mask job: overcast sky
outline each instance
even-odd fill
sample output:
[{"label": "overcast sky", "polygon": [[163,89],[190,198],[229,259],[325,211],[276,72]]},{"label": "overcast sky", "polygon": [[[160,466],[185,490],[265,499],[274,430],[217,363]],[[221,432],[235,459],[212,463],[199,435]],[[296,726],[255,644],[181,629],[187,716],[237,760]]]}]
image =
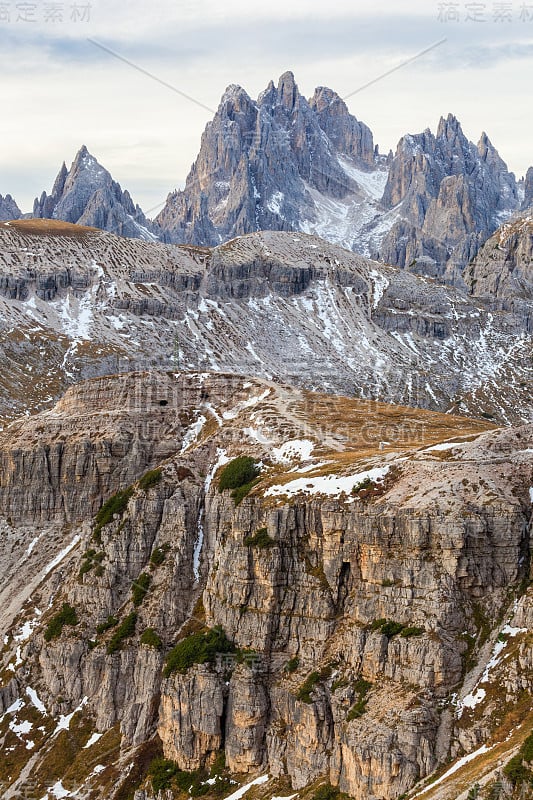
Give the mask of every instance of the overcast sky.
[{"label": "overcast sky", "polygon": [[253,98],[284,71],[293,70],[301,91],[309,97],[316,86],[327,85],[344,97],[445,38],[446,42],[346,100],[351,112],[370,126],[382,152],[395,147],[402,134],[436,127],[440,116],[452,112],[459,118],[468,137],[476,141],[484,129],[518,178],[533,164],[531,133],[533,126],[533,1],[444,3],[431,0],[404,0],[397,4],[384,0],[320,0],[269,0],[263,3],[207,0],[126,0],[92,0],[90,11],[80,2],[0,2],[0,194],[12,193],[23,211],[30,211],[34,196],[50,188],[63,160],[69,165],[83,143],[148,213],[154,217],[169,191],[182,185],[199,148],[201,133],[212,114],[95,46],[89,39],[97,41],[213,110],[228,83],[240,83]]}]

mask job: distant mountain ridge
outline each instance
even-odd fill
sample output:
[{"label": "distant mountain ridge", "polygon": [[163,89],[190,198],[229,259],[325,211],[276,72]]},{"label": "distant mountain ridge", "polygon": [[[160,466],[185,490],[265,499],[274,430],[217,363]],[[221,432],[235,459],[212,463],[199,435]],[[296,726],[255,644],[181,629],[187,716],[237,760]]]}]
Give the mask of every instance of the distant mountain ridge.
[{"label": "distant mountain ridge", "polygon": [[[300,93],[292,72],[286,72],[254,101],[240,85],[228,86],[214,117],[203,132],[199,154],[190,171],[183,190],[173,191],[153,223],[83,145],[69,171],[63,163],[50,195],[45,192],[35,201],[33,215],[95,227],[124,236],[171,243],[216,246],[237,236],[261,230],[297,231],[316,235],[360,254],[464,287],[462,271],[497,228],[518,212],[533,206],[533,166],[519,183],[484,132],[477,144],[468,141],[456,116],[441,117],[436,134],[430,131],[402,137],[394,154],[381,155],[369,127],[351,114],[342,98],[329,88],[319,86],[309,100]],[[21,213],[8,196],[0,202],[0,216],[18,218]]]}]

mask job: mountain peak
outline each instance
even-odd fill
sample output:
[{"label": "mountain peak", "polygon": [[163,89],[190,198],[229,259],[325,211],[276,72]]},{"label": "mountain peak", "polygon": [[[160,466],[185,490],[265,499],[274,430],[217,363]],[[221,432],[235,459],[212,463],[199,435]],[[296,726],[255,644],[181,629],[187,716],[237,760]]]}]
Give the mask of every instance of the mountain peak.
[{"label": "mountain peak", "polygon": [[293,109],[299,94],[298,87],[295,81],[294,74],[290,71],[283,73],[279,79],[277,88],[280,104],[289,110]]},{"label": "mountain peak", "polygon": [[460,122],[455,115],[449,113],[446,118],[442,117],[440,118],[437,132],[437,139],[442,138],[450,139],[459,134],[463,134]]},{"label": "mountain peak", "polygon": [[310,99],[310,106],[315,109],[319,114],[327,110],[336,116],[349,114],[346,104],[336,92],[327,87],[320,86],[315,88],[314,96]]},{"label": "mountain peak", "polygon": [[0,193],[0,221],[7,221],[21,218],[21,212],[12,196],[8,193],[4,198]]},{"label": "mountain peak", "polygon": [[64,161],[61,167],[50,195],[45,192],[34,203],[33,216],[37,218],[62,220],[70,223],[103,229],[124,236],[157,239],[149,230],[149,224],[139,208],[134,205],[128,192],[122,190],[119,184],[115,182],[110,174],[89,151],[86,145],[81,145],[69,170]]}]

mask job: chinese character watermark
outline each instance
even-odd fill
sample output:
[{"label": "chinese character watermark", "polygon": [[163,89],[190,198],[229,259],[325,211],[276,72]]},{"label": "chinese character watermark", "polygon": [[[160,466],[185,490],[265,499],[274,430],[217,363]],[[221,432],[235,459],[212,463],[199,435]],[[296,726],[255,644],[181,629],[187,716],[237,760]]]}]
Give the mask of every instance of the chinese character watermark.
[{"label": "chinese character watermark", "polygon": [[88,23],[91,19],[92,5],[88,3],[71,3],[42,1],[40,2],[18,2],[14,0],[10,2],[0,2],[0,23],[39,24],[37,23],[56,24],[68,22],[75,23]]},{"label": "chinese character watermark", "polygon": [[460,2],[448,0],[437,3],[437,18],[439,22],[446,24],[464,22],[481,24],[489,22],[502,24],[516,22],[533,22],[533,4],[521,2],[519,6],[517,1],[503,1],[483,2],[479,0],[464,0]]}]

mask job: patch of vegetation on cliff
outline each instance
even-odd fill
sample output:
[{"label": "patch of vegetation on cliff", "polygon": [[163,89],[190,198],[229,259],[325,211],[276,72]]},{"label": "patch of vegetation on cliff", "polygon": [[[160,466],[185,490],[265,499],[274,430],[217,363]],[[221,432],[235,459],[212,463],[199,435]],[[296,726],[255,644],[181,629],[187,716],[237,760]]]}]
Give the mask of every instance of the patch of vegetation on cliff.
[{"label": "patch of vegetation on cliff", "polygon": [[347,719],[348,722],[360,718],[365,712],[368,701],[367,696],[368,693],[372,687],[372,684],[368,681],[362,678],[360,678],[354,685],[354,690],[358,696],[357,699],[348,712]]},{"label": "patch of vegetation on cliff", "polygon": [[244,545],[248,547],[254,547],[262,549],[269,548],[275,545],[276,541],[271,537],[269,536],[267,528],[263,527],[258,529],[255,534],[250,534],[244,538]]},{"label": "patch of vegetation on cliff", "polygon": [[102,623],[97,626],[96,629],[97,634],[101,634],[114,627],[118,624],[119,620],[111,614],[104,623]]},{"label": "patch of vegetation on cliff", "polygon": [[152,648],[160,650],[162,646],[162,641],[156,631],[152,628],[147,628],[143,633],[140,638],[141,644],[146,645]]},{"label": "patch of vegetation on cliff", "polygon": [[135,628],[137,620],[137,616],[136,612],[132,612],[122,622],[112,637],[107,647],[107,653],[112,654],[120,650],[125,639],[132,637],[135,633]]},{"label": "patch of vegetation on cliff", "polygon": [[531,733],[523,743],[519,751],[505,766],[503,770],[504,774],[513,785],[515,787],[522,784],[528,784],[533,787],[533,773],[531,769],[528,765],[533,761],[533,733]]},{"label": "patch of vegetation on cliff", "polygon": [[260,473],[260,468],[256,461],[252,457],[246,456],[240,456],[229,462],[223,469],[220,476],[218,486],[220,493],[227,489],[232,490],[232,497],[237,507],[258,482],[258,477]]},{"label": "patch of vegetation on cliff", "polygon": [[[156,795],[159,791],[174,790],[193,798],[208,794],[213,795],[219,795],[226,794],[235,784],[231,782],[228,776],[223,775],[225,768],[224,753],[216,759],[210,771],[203,769],[190,772],[181,770],[176,762],[160,757],[153,760],[150,766],[149,771],[153,791]],[[209,778],[210,783],[206,783]]]},{"label": "patch of vegetation on cliff", "polygon": [[133,605],[137,607],[141,605],[147,595],[151,582],[151,576],[147,573],[141,573],[135,582],[134,580],[131,588]]},{"label": "patch of vegetation on cliff", "polygon": [[329,782],[320,786],[314,793],[311,800],[348,800],[348,795],[342,792],[336,787],[332,786]]},{"label": "patch of vegetation on cliff", "polygon": [[256,462],[252,457],[246,456],[240,456],[229,462],[222,470],[219,480],[219,492],[229,489],[237,489],[252,481],[258,477],[260,470]]},{"label": "patch of vegetation on cliff", "polygon": [[113,521],[115,515],[122,516],[134,492],[133,486],[118,492],[107,500],[102,506],[96,516],[95,523],[96,523],[93,534],[97,542],[101,542],[101,532],[104,527]]},{"label": "patch of vegetation on cliff", "polygon": [[79,622],[76,611],[69,603],[64,602],[62,608],[49,622],[44,635],[45,640],[48,642],[55,638],[58,638],[61,634],[64,626],[77,626]]},{"label": "patch of vegetation on cliff", "polygon": [[312,703],[312,694],[320,683],[324,682],[330,678],[332,673],[332,665],[328,665],[319,671],[315,671],[311,672],[300,687],[295,697],[300,701],[308,704]]},{"label": "patch of vegetation on cliff", "polygon": [[300,662],[299,656],[294,656],[288,660],[284,668],[284,671],[289,674],[292,674],[298,670]]},{"label": "patch of vegetation on cliff", "polygon": [[160,546],[155,548],[152,553],[150,559],[150,566],[151,568],[159,566],[165,561],[166,555],[170,549],[170,545],[167,543],[165,543]]},{"label": "patch of vegetation on cliff", "polygon": [[425,632],[423,628],[415,626],[407,626],[401,623],[382,618],[373,621],[369,626],[370,631],[378,631],[383,635],[390,639],[398,635],[404,638],[408,638],[421,635]]},{"label": "patch of vegetation on cliff", "polygon": [[234,501],[235,507],[239,506],[242,501],[259,482],[259,478],[253,481],[242,486],[237,489],[233,490],[231,496]]},{"label": "patch of vegetation on cliff", "polygon": [[142,476],[139,481],[139,486],[143,491],[147,492],[151,488],[156,485],[161,481],[162,477],[162,469],[160,468],[149,471]]},{"label": "patch of vegetation on cliff", "polygon": [[237,649],[233,643],[228,639],[222,627],[218,626],[206,631],[194,633],[181,641],[168,654],[163,674],[167,678],[175,672],[183,674],[195,664],[214,663],[217,654],[236,653]]},{"label": "patch of vegetation on cliff", "polygon": [[101,565],[106,556],[105,552],[97,552],[93,549],[89,549],[82,557],[82,563],[79,572],[79,577],[82,577],[94,568]]}]

